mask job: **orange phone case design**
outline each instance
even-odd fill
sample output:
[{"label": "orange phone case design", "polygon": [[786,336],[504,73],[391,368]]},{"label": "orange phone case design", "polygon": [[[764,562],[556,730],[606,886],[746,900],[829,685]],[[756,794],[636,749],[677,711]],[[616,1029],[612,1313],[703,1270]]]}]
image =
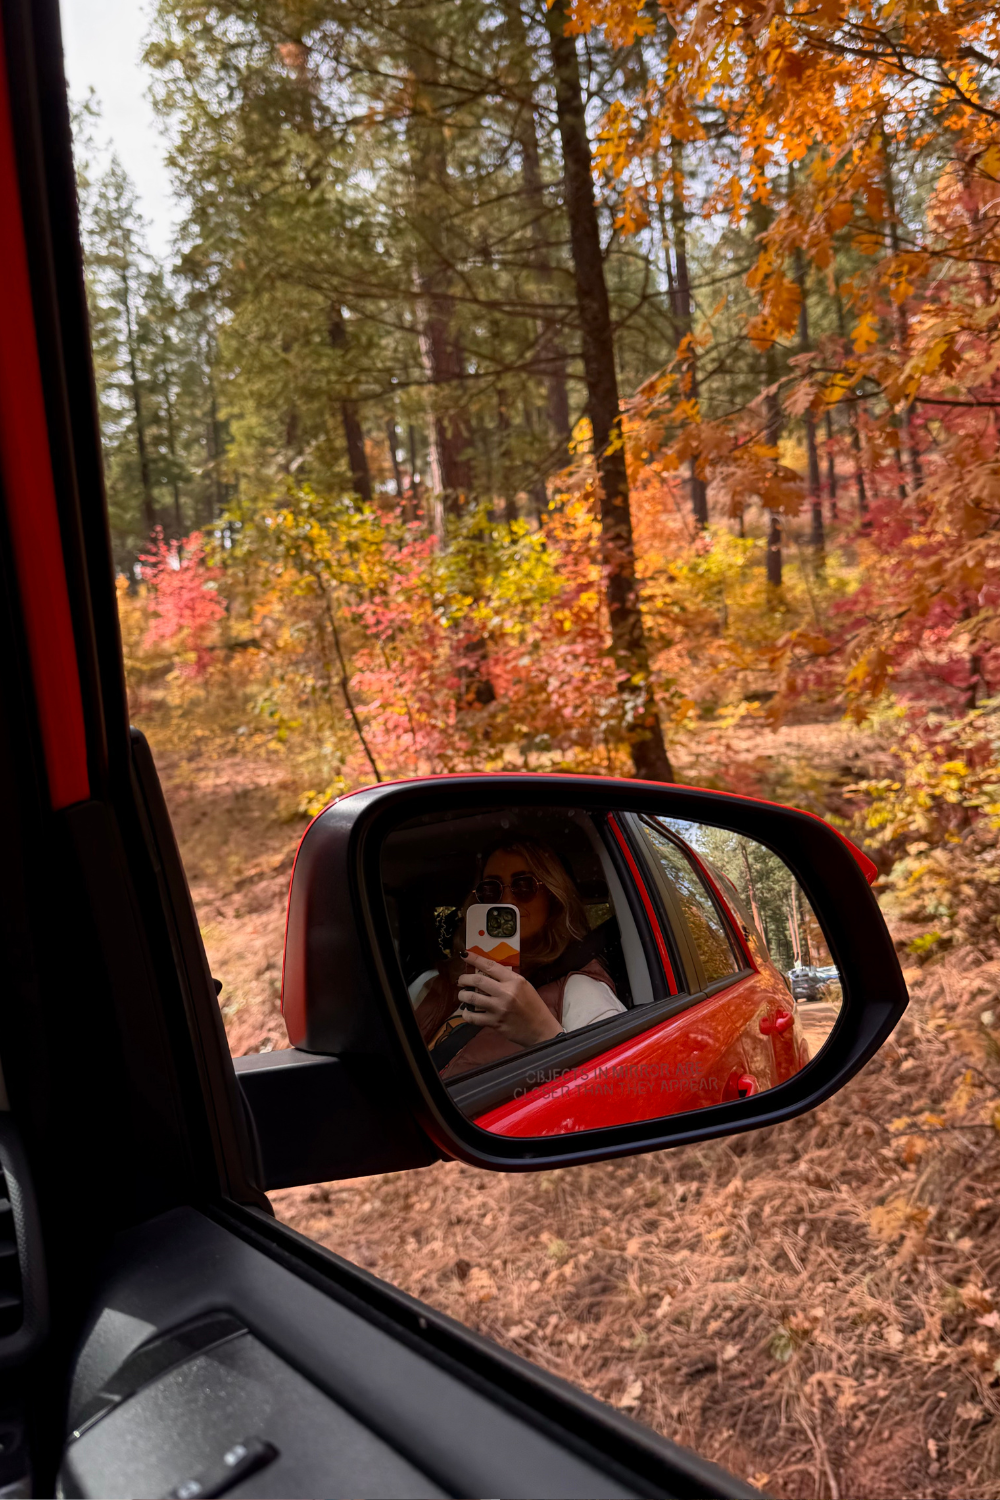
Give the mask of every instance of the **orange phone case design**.
[{"label": "orange phone case design", "polygon": [[[513,968],[519,966],[520,952],[520,913],[515,905],[502,903],[474,904],[468,909],[466,923],[466,947],[468,951]],[[488,927],[504,929],[495,936],[489,932]],[[502,913],[499,919],[489,920],[490,913]],[[509,913],[513,915],[513,933],[509,930],[511,925]]]}]

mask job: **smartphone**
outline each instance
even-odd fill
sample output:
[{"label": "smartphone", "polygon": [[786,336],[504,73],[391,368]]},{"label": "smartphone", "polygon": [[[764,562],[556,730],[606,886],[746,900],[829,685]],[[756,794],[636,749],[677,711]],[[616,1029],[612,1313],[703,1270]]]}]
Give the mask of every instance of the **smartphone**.
[{"label": "smartphone", "polygon": [[468,909],[466,924],[466,945],[467,950],[513,968],[519,967],[520,949],[520,913],[516,905],[495,903],[491,904],[474,904]]}]

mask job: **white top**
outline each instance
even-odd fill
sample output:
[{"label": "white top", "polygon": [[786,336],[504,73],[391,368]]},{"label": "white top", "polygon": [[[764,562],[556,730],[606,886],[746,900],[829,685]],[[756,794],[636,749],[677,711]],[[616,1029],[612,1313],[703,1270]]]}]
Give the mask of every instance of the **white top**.
[{"label": "white top", "polygon": [[562,1024],[564,1031],[573,1031],[592,1024],[609,1016],[624,1012],[625,1007],[606,983],[584,974],[573,974],[567,981],[564,992]]},{"label": "white top", "polygon": [[434,968],[423,972],[408,985],[408,992],[411,1003],[415,1010],[424,997],[432,981],[439,976],[439,971]]},{"label": "white top", "polygon": [[[572,974],[567,981],[564,992],[562,1024],[564,1031],[574,1031],[614,1014],[622,1013],[626,1008],[606,983],[583,974]],[[430,969],[420,974],[408,987],[409,997],[414,1008],[420,1004],[433,980],[438,977],[438,970]]]}]

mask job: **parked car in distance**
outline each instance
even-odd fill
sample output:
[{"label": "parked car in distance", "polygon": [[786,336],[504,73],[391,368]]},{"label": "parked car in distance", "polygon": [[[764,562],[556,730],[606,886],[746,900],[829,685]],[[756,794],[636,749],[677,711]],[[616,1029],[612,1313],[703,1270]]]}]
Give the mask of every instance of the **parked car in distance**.
[{"label": "parked car in distance", "polygon": [[809,1002],[830,998],[829,986],[839,983],[838,969],[833,965],[821,966],[798,964],[788,971],[788,978],[794,1000]]}]

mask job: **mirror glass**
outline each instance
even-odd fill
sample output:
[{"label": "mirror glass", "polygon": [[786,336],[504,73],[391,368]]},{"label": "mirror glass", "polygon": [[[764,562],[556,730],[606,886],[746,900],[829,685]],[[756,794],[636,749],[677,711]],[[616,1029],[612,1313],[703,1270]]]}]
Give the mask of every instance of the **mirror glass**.
[{"label": "mirror glass", "polygon": [[520,1136],[561,1134],[667,1116],[745,1098],[786,1081],[825,1045],[840,1012],[841,986],[816,915],[786,865],[768,847],[724,828],[653,815],[526,807],[434,814],[405,823],[386,838],[382,853],[383,889],[403,985],[435,1067],[462,1111],[490,1132]]}]

